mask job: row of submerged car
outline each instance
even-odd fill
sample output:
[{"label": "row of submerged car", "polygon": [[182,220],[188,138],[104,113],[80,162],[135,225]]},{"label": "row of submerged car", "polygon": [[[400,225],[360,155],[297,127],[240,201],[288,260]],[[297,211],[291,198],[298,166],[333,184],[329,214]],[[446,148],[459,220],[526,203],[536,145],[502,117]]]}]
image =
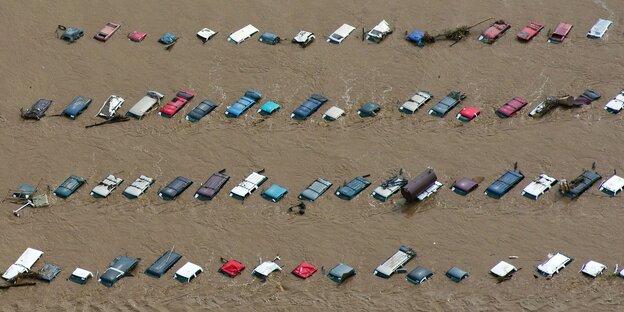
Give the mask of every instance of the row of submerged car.
[{"label": "row of submerged car", "polygon": [[[491,44],[503,35],[512,26],[501,19],[488,26],[478,37],[480,41]],[[393,32],[393,28],[386,20],[382,20],[363,36],[363,40],[374,43],[379,43]],[[250,24],[228,35],[227,40],[238,45],[260,31],[254,26]],[[562,43],[572,29],[572,24],[563,22],[557,25],[547,38],[550,43]],[[345,23],[326,38],[328,43],[340,44],[357,28]],[[522,41],[530,41],[545,27],[541,24],[532,21],[517,33],[517,38]],[[612,21],[600,18],[588,31],[587,37],[595,39],[602,38],[612,24]],[[116,32],[120,29],[121,24],[109,22],[93,37],[97,40],[106,42]],[[59,25],[61,32],[60,38],[69,42],[73,43],[84,35],[83,31],[75,26],[67,28]],[[302,30],[293,37],[292,42],[306,48],[316,38],[313,32]],[[406,35],[405,39],[422,47],[426,40],[425,31],[415,30]],[[271,32],[263,32],[258,41],[267,44],[273,45],[281,42],[281,37]],[[215,36],[218,32],[208,28],[203,28],[196,33],[197,38],[205,43]],[[159,42],[168,46],[177,42],[180,37],[168,32],[159,38]],[[134,42],[141,42],[147,37],[147,33],[142,31],[133,31],[128,34],[128,39]]]},{"label": "row of submerged car", "polygon": [[[537,105],[527,114],[532,117],[541,117],[561,102],[567,107],[578,107],[589,104],[601,98],[598,92],[587,89],[578,97],[567,96],[558,98],[550,97]],[[132,117],[140,120],[150,111],[159,106],[164,95],[157,91],[149,91],[130,108],[123,118]],[[225,116],[233,118],[241,117],[253,106],[261,101],[263,94],[251,88],[232,104],[226,107]],[[437,117],[444,117],[462,102],[468,96],[460,91],[451,91],[428,110],[428,114]],[[330,100],[321,94],[312,94],[290,114],[290,118],[297,120],[305,120]],[[173,98],[160,108],[158,114],[167,118],[171,118],[184,108],[188,102],[194,98],[194,93],[180,89]],[[407,114],[413,114],[434,97],[430,92],[422,90],[417,92],[397,108],[401,112]],[[120,116],[118,112],[126,100],[119,95],[111,95],[105,101],[95,116],[109,120]],[[45,116],[54,101],[49,99],[39,99],[27,109],[21,109],[21,116],[25,119],[39,120]],[[80,95],[75,97],[64,109],[61,114],[75,120],[93,102],[92,98]],[[509,118],[530,103],[521,97],[514,97],[496,109],[495,114],[501,118]],[[191,122],[197,122],[217,108],[217,103],[205,98],[184,117]],[[618,114],[624,107],[624,89],[605,104],[604,109],[611,113]],[[467,122],[476,118],[481,114],[481,110],[471,105],[466,105],[457,113],[456,118],[461,121]],[[381,110],[381,106],[376,103],[368,102],[361,105],[356,113],[363,118],[376,116]],[[263,116],[268,116],[280,110],[282,106],[274,101],[266,101],[258,108],[257,113]],[[329,121],[335,121],[345,115],[345,111],[337,106],[332,106],[322,114],[322,119]]]},{"label": "row of submerged car", "polygon": [[[33,278],[50,282],[63,270],[55,264],[46,263],[38,270],[31,271],[33,266],[44,255],[42,251],[30,247],[3,273],[2,278],[11,283],[17,283],[22,278]],[[406,273],[406,280],[417,285],[422,283],[431,278],[434,273],[429,269],[419,265],[409,272],[404,268],[417,254],[415,250],[406,246],[401,246],[398,250],[373,270],[374,275],[387,279],[396,273]],[[140,259],[124,255],[115,257],[102,274],[97,277],[98,282],[109,288],[126,276],[130,276],[140,263]],[[172,249],[166,251],[144,270],[144,274],[152,278],[159,279],[175,266],[183,256]],[[549,254],[544,262],[536,266],[536,270],[540,275],[550,279],[574,260],[561,252]],[[282,271],[281,258],[277,255],[272,261],[260,261],[252,272],[252,276],[266,281],[272,273]],[[188,283],[200,275],[204,270],[201,266],[191,262],[187,262],[176,270],[172,277],[182,283]],[[339,285],[356,274],[355,268],[340,262],[328,271],[327,277]],[[217,271],[227,277],[234,278],[241,274],[246,268],[244,264],[234,259],[228,260],[221,258],[221,265]],[[502,260],[490,269],[490,273],[500,282],[511,278],[518,268],[510,263]],[[590,277],[594,278],[600,275],[608,268],[605,264],[590,260],[581,266],[580,272]],[[304,280],[313,276],[319,270],[315,265],[303,261],[290,272],[297,277]],[[81,268],[77,268],[69,275],[68,280],[80,284],[86,284],[93,275],[91,271]],[[454,282],[458,283],[469,276],[468,272],[454,265],[446,271],[445,275]],[[613,273],[624,278],[624,270],[618,271],[617,264]],[[517,258],[511,255],[511,259]]]}]

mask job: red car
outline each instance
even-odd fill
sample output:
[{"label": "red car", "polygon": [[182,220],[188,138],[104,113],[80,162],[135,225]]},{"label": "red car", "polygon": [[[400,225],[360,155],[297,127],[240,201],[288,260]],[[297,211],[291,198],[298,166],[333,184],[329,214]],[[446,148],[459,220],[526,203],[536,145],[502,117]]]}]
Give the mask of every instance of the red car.
[{"label": "red car", "polygon": [[503,34],[509,29],[511,28],[511,25],[504,22],[504,21],[500,20],[492,24],[482,33],[478,39],[483,42],[490,44],[494,42]]},{"label": "red car", "polygon": [[107,41],[120,27],[120,25],[115,23],[109,22],[94,36],[94,39],[101,41]]},{"label": "red car", "polygon": [[194,94],[183,90],[179,90],[174,98],[167,103],[159,112],[159,115],[169,118],[173,117],[176,113],[184,107],[194,96]]},{"label": "red car", "polygon": [[456,117],[458,120],[463,121],[465,122],[470,121],[477,117],[480,113],[480,112],[481,111],[474,107],[470,106],[466,106],[461,110],[460,111]]},{"label": "red car", "polygon": [[559,23],[553,32],[549,37],[549,42],[552,43],[562,43],[572,28],[572,24],[564,23]]},{"label": "red car", "polygon": [[528,102],[523,99],[519,97],[514,97],[514,98],[503,105],[496,111],[497,116],[501,118],[506,118],[510,117],[518,111],[528,104]]},{"label": "red car", "polygon": [[525,26],[521,31],[517,33],[517,37],[521,40],[525,41],[529,41],[539,33],[544,27],[543,25],[537,23],[532,21],[529,25]]},{"label": "red car", "polygon": [[144,32],[138,31],[134,31],[128,35],[128,39],[134,42],[140,42],[148,35]]}]

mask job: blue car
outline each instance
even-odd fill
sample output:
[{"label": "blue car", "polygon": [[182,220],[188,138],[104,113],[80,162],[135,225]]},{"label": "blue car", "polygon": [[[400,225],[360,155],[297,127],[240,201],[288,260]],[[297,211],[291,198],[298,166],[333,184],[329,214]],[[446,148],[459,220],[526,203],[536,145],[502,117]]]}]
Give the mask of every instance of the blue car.
[{"label": "blue car", "polygon": [[524,179],[524,175],[518,171],[513,171],[509,170],[500,177],[487,188],[484,193],[488,196],[497,199],[501,198],[503,196],[517,184]]},{"label": "blue car", "polygon": [[416,30],[411,33],[407,35],[405,39],[408,41],[412,42],[418,46],[421,47],[425,44],[423,40],[425,33],[419,30]]},{"label": "blue car", "polygon": [[138,264],[140,260],[126,256],[117,256],[110,264],[106,271],[101,275],[99,276],[98,281],[106,287],[111,287],[118,281],[122,278],[126,276],[130,276],[131,273]]},{"label": "blue car", "polygon": [[225,113],[226,117],[232,117],[237,118],[243,114],[247,110],[261,99],[261,93],[255,90],[247,90],[244,95],[244,96],[239,99],[234,103],[228,107]]},{"label": "blue car", "polygon": [[451,91],[447,96],[442,99],[430,109],[429,113],[430,115],[442,118],[443,117],[454,108],[463,100],[466,98],[466,95],[458,91]]},{"label": "blue car", "polygon": [[76,96],[72,101],[63,111],[62,114],[70,118],[75,120],[77,116],[89,106],[92,101],[92,98],[90,98],[82,96]]},{"label": "blue car", "polygon": [[272,101],[267,101],[258,109],[258,113],[264,116],[270,115],[272,114],[281,108],[282,107],[278,104]]},{"label": "blue car", "polygon": [[259,37],[259,42],[266,43],[264,44],[274,45],[280,42],[281,40],[281,38],[273,33],[265,32]]},{"label": "blue car", "polygon": [[299,120],[304,120],[319,109],[322,105],[328,101],[327,97],[317,94],[313,94],[303,103],[291,114],[291,118]]},{"label": "blue car", "polygon": [[85,179],[78,176],[73,175],[68,178],[60,185],[54,190],[53,194],[61,198],[67,198],[70,196],[79,188],[85,183]]}]

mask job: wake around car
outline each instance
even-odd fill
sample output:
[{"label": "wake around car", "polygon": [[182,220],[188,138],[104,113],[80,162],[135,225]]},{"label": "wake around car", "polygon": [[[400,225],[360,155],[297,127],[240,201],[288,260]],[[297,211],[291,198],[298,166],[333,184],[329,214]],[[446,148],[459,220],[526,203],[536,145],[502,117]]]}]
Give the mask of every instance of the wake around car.
[{"label": "wake around car", "polygon": [[171,118],[187,104],[194,96],[194,94],[183,90],[179,90],[174,98],[167,103],[159,112],[159,116],[160,115],[167,118]]}]

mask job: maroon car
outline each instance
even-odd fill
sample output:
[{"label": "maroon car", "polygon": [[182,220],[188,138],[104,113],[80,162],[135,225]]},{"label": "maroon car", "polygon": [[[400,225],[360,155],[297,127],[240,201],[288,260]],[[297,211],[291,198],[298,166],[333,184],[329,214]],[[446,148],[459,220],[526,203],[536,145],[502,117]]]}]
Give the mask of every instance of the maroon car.
[{"label": "maroon car", "polygon": [[572,24],[564,23],[559,23],[555,29],[549,37],[548,41],[551,43],[562,43],[569,33],[572,28]]},{"label": "maroon car", "polygon": [[515,97],[500,107],[499,108],[496,112],[497,115],[501,118],[506,118],[510,117],[518,111],[528,104],[528,102],[523,99],[519,97]]},{"label": "maroon car", "polygon": [[197,191],[194,196],[196,199],[205,200],[212,200],[217,194],[225,184],[226,184],[230,177],[222,173],[226,170],[221,171],[217,172],[210,176],[207,181],[204,182]]},{"label": "maroon car", "polygon": [[511,28],[511,25],[504,22],[504,21],[500,20],[492,24],[480,35],[479,40],[485,43],[491,44],[497,40],[501,36],[509,29]]},{"label": "maroon car", "polygon": [[173,117],[176,113],[184,107],[194,96],[194,94],[183,90],[179,90],[174,98],[167,103],[159,112],[159,115],[169,118]]},{"label": "maroon car", "polygon": [[529,41],[539,33],[544,27],[543,25],[537,23],[532,21],[519,32],[517,33],[517,37],[521,40],[525,41]]},{"label": "maroon car", "polygon": [[94,39],[105,42],[106,41],[120,28],[120,25],[115,23],[109,22],[94,36]]}]

